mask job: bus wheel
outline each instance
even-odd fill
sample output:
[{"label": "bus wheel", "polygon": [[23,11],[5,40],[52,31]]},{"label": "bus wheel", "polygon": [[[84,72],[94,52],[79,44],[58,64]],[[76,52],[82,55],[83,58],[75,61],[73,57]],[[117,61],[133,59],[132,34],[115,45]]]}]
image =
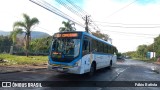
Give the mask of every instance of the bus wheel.
[{"label": "bus wheel", "polygon": [[94,63],[93,62],[90,68],[89,76],[93,76],[96,70],[96,64]]},{"label": "bus wheel", "polygon": [[110,64],[108,68],[111,69],[112,67],[112,61],[111,59]]}]

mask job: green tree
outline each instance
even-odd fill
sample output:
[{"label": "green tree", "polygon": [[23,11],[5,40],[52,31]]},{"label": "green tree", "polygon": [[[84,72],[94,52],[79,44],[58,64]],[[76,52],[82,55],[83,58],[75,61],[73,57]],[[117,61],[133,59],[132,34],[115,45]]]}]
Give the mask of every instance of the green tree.
[{"label": "green tree", "polygon": [[25,40],[26,44],[25,42],[26,55],[28,58],[29,46],[29,45],[31,37],[31,29],[34,25],[39,23],[39,20],[38,19],[34,17],[35,18],[30,18],[27,14],[23,14],[24,21],[18,21],[13,24],[13,30],[19,29],[20,31],[20,29],[24,31],[25,33]]},{"label": "green tree", "polygon": [[137,51],[137,55],[138,53],[139,57],[143,58],[141,59],[145,58],[148,50],[147,49],[147,45],[139,45]]},{"label": "green tree", "polygon": [[66,21],[68,22],[63,21],[62,23],[64,26],[65,27],[60,27],[59,30],[60,32],[69,31],[76,31],[76,28],[74,27],[75,25],[76,24],[70,21]]},{"label": "green tree", "polygon": [[13,47],[16,43],[17,35],[20,34],[24,33],[23,32],[21,28],[17,28],[15,29],[11,32],[10,37],[11,37],[13,42]]},{"label": "green tree", "polygon": [[117,55],[117,57],[121,57],[122,55],[122,53],[118,52]]},{"label": "green tree", "polygon": [[129,51],[125,53],[122,53],[127,56],[129,56],[133,58],[137,58],[138,56],[137,52],[135,51]]},{"label": "green tree", "polygon": [[31,49],[34,51],[42,51],[40,50],[45,51],[47,50],[48,51],[50,45],[45,45],[48,43],[46,42],[51,42],[52,41],[52,37],[47,37],[45,38],[41,38],[32,40],[31,43]]},{"label": "green tree", "polygon": [[0,36],[0,53],[5,52],[9,52],[12,42],[12,39],[7,36]]},{"label": "green tree", "polygon": [[160,35],[154,39],[154,43],[153,46],[154,50],[152,50],[156,52],[156,56],[160,56]]},{"label": "green tree", "polygon": [[150,52],[151,52],[155,51],[153,50],[154,48],[153,44],[151,44],[147,46],[147,50]]},{"label": "green tree", "polygon": [[99,31],[95,31],[97,32],[92,32],[93,35],[97,37],[105,40],[108,41],[109,37],[107,34],[103,34]]}]

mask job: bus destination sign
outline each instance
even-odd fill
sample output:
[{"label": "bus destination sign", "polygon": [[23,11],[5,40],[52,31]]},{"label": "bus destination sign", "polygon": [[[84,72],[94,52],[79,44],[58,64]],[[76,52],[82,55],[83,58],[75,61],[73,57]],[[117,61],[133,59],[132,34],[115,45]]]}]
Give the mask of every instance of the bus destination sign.
[{"label": "bus destination sign", "polygon": [[70,37],[78,37],[78,33],[63,33],[61,34],[57,34],[54,36],[58,38],[63,37],[61,38]]}]

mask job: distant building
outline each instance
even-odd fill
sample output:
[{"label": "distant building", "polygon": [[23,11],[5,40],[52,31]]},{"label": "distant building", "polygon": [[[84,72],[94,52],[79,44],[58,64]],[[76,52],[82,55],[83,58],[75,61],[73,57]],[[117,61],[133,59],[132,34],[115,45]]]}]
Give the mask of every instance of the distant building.
[{"label": "distant building", "polygon": [[149,58],[150,59],[155,57],[156,55],[156,53],[154,52],[147,52],[147,58]]}]

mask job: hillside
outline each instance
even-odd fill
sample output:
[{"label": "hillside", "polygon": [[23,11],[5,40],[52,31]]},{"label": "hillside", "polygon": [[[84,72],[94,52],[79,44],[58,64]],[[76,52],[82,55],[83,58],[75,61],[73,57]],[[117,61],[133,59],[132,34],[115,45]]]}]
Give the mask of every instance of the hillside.
[{"label": "hillside", "polygon": [[6,36],[10,34],[10,32],[5,31],[1,31],[0,29],[0,35]]},{"label": "hillside", "polygon": [[[36,31],[32,31],[31,34],[32,39],[41,38],[50,36],[50,35],[44,32]],[[0,35],[6,36],[10,34],[10,32],[4,31],[0,31]],[[23,33],[22,35],[18,35],[18,37],[22,38],[20,37],[24,37],[25,34]]]}]

